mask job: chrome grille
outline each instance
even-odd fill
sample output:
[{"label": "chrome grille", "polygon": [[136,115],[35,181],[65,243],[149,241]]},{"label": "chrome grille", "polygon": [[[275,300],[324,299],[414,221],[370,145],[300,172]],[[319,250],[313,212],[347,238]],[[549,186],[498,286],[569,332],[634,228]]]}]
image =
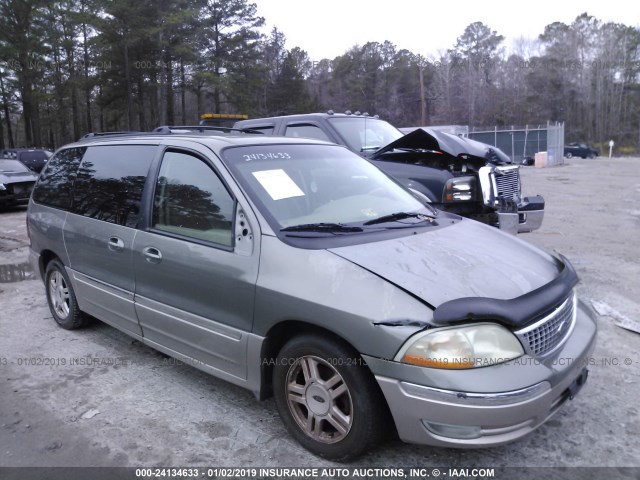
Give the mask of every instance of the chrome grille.
[{"label": "chrome grille", "polygon": [[496,196],[519,202],[521,193],[519,170],[518,167],[496,167],[495,178],[497,188],[497,192]]},{"label": "chrome grille", "polygon": [[526,352],[533,356],[543,356],[550,353],[560,346],[566,339],[572,330],[574,324],[576,313],[576,300],[575,293],[572,293],[563,303],[552,312],[530,326],[516,332],[515,333],[520,340]]}]

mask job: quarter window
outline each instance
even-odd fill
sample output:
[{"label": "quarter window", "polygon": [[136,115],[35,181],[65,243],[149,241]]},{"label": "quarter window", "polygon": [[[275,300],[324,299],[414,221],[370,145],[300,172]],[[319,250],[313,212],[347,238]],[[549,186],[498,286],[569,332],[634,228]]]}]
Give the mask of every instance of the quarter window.
[{"label": "quarter window", "polygon": [[233,238],[232,232],[234,208],[234,200],[216,173],[201,159],[186,153],[169,151],[164,156],[156,186],[154,198],[153,225],[155,229],[225,246],[232,246]]},{"label": "quarter window", "polygon": [[117,146],[97,146],[88,148],[80,166],[74,188],[74,198],[73,211],[77,214],[120,225],[135,228],[139,220],[141,199],[148,171],[158,146],[150,145],[119,145]]}]

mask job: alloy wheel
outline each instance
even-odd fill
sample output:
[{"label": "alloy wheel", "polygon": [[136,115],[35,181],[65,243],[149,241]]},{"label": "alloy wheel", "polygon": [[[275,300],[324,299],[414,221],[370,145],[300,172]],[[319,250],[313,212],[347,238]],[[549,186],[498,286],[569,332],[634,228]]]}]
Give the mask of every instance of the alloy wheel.
[{"label": "alloy wheel", "polygon": [[288,370],[286,384],[287,404],[292,415],[298,425],[306,435],[317,441],[329,444],[341,441],[348,435],[353,423],[353,404],[351,394],[345,380],[333,366],[325,360],[315,356],[304,356],[295,360]]},{"label": "alloy wheel", "polygon": [[50,275],[49,284],[49,289],[50,297],[54,311],[59,318],[63,320],[66,319],[69,314],[70,309],[69,302],[69,290],[64,278],[60,271],[56,270]]}]

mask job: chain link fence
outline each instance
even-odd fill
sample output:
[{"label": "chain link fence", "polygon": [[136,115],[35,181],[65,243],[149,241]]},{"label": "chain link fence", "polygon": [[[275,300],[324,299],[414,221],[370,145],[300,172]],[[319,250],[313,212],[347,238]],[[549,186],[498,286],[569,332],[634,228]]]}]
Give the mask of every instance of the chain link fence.
[{"label": "chain link fence", "polygon": [[527,125],[523,127],[512,126],[511,128],[499,127],[490,128],[469,127],[466,136],[472,139],[498,147],[508,155],[516,163],[521,163],[523,159],[529,157],[533,158],[537,152],[547,152],[547,166],[559,165],[564,163],[564,123],[548,121],[546,125]]}]

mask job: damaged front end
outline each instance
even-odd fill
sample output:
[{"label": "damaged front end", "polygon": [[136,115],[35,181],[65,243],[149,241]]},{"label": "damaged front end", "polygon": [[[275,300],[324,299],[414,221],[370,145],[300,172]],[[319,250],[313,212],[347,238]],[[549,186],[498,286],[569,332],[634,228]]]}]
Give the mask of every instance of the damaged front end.
[{"label": "damaged front end", "polygon": [[[373,153],[370,158],[385,171],[404,183],[408,187],[428,197],[437,207],[490,225],[512,234],[532,231],[540,228],[544,215],[544,200],[542,196],[522,197],[519,167],[511,164],[508,156],[497,148],[472,140],[430,129],[417,129]],[[413,168],[413,166],[427,167],[429,171]],[[442,170],[440,175],[434,174],[434,170]]]},{"label": "damaged front end", "polygon": [[540,228],[544,217],[545,202],[543,196],[522,197],[519,170],[519,166],[504,166],[488,165],[478,169],[478,179],[481,186],[483,204],[489,211],[469,217],[482,222],[497,227],[510,233],[520,233],[529,232]]}]

